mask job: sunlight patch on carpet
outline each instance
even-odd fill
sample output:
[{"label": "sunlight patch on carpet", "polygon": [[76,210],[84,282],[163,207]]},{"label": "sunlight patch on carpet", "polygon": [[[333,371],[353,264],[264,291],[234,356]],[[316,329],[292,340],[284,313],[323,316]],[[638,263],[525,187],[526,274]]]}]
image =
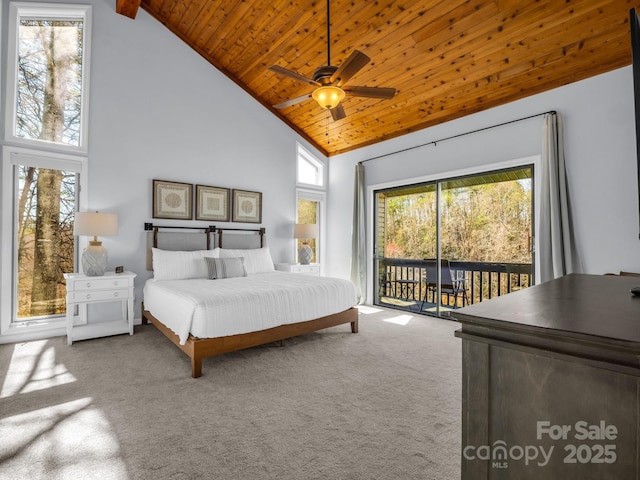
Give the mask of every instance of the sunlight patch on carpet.
[{"label": "sunlight patch on carpet", "polygon": [[382,320],[385,322],[391,323],[404,326],[408,324],[414,317],[411,315],[399,315],[397,316],[392,317]]},{"label": "sunlight patch on carpet", "polygon": [[10,364],[0,394],[0,398],[5,398],[15,395],[53,387],[77,381],[75,377],[69,372],[65,366],[56,362],[54,346],[47,346],[47,340],[15,344]]},{"label": "sunlight patch on carpet", "polygon": [[0,431],[4,432],[0,440],[0,463],[15,470],[19,465],[24,474],[24,478],[105,479],[124,479],[128,477],[127,470],[121,455],[118,439],[103,412],[94,406],[92,398],[84,398],[29,411],[0,420]]},{"label": "sunlight patch on carpet", "polygon": [[359,313],[366,314],[373,314],[378,313],[383,311],[382,309],[376,308],[369,306],[364,305],[361,305],[357,306]]}]

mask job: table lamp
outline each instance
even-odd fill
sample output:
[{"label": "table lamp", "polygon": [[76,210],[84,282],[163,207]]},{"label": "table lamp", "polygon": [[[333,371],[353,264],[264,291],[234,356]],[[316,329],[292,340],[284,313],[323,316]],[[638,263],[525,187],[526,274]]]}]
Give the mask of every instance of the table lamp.
[{"label": "table lamp", "polygon": [[103,236],[113,236],[118,234],[117,218],[116,214],[105,213],[101,213],[97,212],[76,212],[74,224],[74,235],[80,235],[93,236],[93,240],[89,241],[89,246],[84,250],[81,259],[82,269],[85,275],[90,276],[102,276],[106,270],[108,257],[107,250],[102,246],[102,242],[97,239],[98,235]]},{"label": "table lamp", "polygon": [[[315,239],[318,233],[317,224],[296,224],[294,228],[294,238],[299,239]],[[308,265],[313,257],[313,251],[307,242],[303,241],[298,250],[298,259],[301,265]]]}]

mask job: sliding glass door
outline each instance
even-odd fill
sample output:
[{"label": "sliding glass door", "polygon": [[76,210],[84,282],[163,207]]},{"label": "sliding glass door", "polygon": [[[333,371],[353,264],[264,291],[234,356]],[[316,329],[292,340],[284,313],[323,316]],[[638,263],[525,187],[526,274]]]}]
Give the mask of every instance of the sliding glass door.
[{"label": "sliding glass door", "polygon": [[426,294],[424,282],[425,272],[419,267],[425,258],[437,258],[437,183],[413,185],[375,192],[376,223],[375,252],[375,271],[377,275],[376,289],[374,296],[376,304],[415,310],[424,301]]},{"label": "sliding glass door", "polygon": [[422,184],[396,187],[375,192],[375,216],[374,271],[377,276],[374,303],[429,315],[446,316],[451,310],[527,287],[533,283],[533,167],[526,167],[490,172],[469,176],[446,179]]}]

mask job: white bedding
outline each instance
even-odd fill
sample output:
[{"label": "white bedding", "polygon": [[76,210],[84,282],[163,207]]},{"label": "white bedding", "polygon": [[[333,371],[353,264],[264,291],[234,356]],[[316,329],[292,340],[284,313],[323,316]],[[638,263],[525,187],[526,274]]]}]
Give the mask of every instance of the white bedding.
[{"label": "white bedding", "polygon": [[302,322],[344,311],[357,304],[356,288],[351,281],[329,277],[321,277],[285,272],[276,271],[239,277],[213,280],[203,279],[163,280],[150,279],[144,284],[144,308],[179,336],[180,344],[185,344],[190,333],[198,338],[208,338],[226,336],[263,330],[281,325]]}]

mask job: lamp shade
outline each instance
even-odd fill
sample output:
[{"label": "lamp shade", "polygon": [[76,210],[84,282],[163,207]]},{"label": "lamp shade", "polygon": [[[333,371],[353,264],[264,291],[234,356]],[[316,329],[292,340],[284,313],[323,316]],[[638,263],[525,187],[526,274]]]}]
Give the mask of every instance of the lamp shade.
[{"label": "lamp shade", "polygon": [[74,235],[103,236],[113,236],[118,234],[117,215],[109,213],[89,212],[76,212],[74,224]]},{"label": "lamp shade", "polygon": [[317,103],[323,108],[327,109],[331,109],[337,107],[339,103],[343,100],[346,94],[342,89],[336,86],[326,85],[328,86],[322,86],[313,91],[312,96]]},{"label": "lamp shade", "polygon": [[294,228],[294,238],[299,239],[307,239],[316,238],[318,234],[317,224],[296,224]]}]

